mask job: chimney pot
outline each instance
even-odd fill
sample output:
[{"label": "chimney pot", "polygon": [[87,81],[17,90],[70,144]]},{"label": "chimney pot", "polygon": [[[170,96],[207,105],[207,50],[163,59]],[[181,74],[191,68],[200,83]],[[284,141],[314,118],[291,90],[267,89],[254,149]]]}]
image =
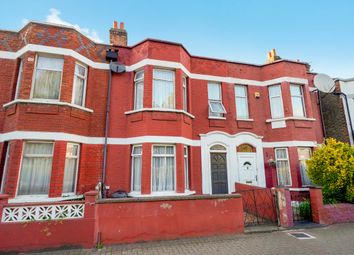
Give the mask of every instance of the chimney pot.
[{"label": "chimney pot", "polygon": [[115,21],[113,23],[113,28],[116,29],[118,28],[118,23],[119,22]]},{"label": "chimney pot", "polygon": [[120,29],[124,30],[124,22],[120,22]]}]

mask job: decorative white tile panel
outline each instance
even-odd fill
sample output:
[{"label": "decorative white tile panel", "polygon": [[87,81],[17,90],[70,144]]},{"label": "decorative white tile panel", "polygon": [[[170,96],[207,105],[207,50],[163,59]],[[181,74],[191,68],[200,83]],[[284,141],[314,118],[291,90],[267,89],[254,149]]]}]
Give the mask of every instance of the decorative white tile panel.
[{"label": "decorative white tile panel", "polygon": [[65,204],[63,205],[47,205],[33,206],[11,207],[4,207],[2,215],[2,222],[17,222],[40,221],[50,220],[71,219],[84,218],[84,204]]}]

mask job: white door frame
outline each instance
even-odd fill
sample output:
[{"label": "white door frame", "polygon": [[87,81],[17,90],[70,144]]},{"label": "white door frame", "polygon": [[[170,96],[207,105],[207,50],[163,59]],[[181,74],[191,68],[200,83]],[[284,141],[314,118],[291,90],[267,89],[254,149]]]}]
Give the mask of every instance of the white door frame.
[{"label": "white door frame", "polygon": [[226,148],[227,158],[228,193],[230,194],[235,191],[235,182],[240,181],[239,177],[237,152],[237,146],[246,143],[251,145],[256,148],[257,169],[258,181],[258,186],[265,187],[266,183],[265,184],[264,161],[263,154],[262,137],[249,132],[241,132],[233,135],[220,131],[213,131],[206,134],[200,134],[201,138],[202,182],[202,190],[203,194],[212,194],[211,170],[210,155],[210,149],[213,145],[218,144],[222,145]]}]

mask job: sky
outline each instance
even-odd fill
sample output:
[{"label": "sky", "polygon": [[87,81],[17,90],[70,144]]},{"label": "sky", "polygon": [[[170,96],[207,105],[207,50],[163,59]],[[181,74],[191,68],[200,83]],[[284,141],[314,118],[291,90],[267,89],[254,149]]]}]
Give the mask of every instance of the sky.
[{"label": "sky", "polygon": [[267,53],[274,47],[281,58],[305,61],[309,63],[313,72],[325,73],[334,78],[350,78],[354,76],[354,1],[300,0],[271,0],[267,1],[245,0],[153,0],[146,1],[140,0],[111,1],[67,0],[58,1],[46,0],[27,1],[14,0],[1,2],[0,29],[19,31],[29,20],[56,23],[74,26],[88,36],[97,42],[109,43],[109,30],[112,26],[114,20],[123,21],[128,34],[128,44],[133,45],[147,38],[153,38],[182,43],[192,55],[210,57],[257,64],[263,64],[266,60]]}]

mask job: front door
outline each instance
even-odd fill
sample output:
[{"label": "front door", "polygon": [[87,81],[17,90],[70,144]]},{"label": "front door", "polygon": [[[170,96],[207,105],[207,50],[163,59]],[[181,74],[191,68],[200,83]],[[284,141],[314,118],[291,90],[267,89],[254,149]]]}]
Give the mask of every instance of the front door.
[{"label": "front door", "polygon": [[238,153],[238,167],[240,175],[240,182],[245,184],[257,186],[258,185],[258,181],[256,162],[256,154],[254,153],[240,153],[242,152]]},{"label": "front door", "polygon": [[224,153],[214,152],[210,153],[211,161],[211,169],[212,189],[212,194],[227,194],[228,192],[227,168],[226,154],[227,153]]}]

